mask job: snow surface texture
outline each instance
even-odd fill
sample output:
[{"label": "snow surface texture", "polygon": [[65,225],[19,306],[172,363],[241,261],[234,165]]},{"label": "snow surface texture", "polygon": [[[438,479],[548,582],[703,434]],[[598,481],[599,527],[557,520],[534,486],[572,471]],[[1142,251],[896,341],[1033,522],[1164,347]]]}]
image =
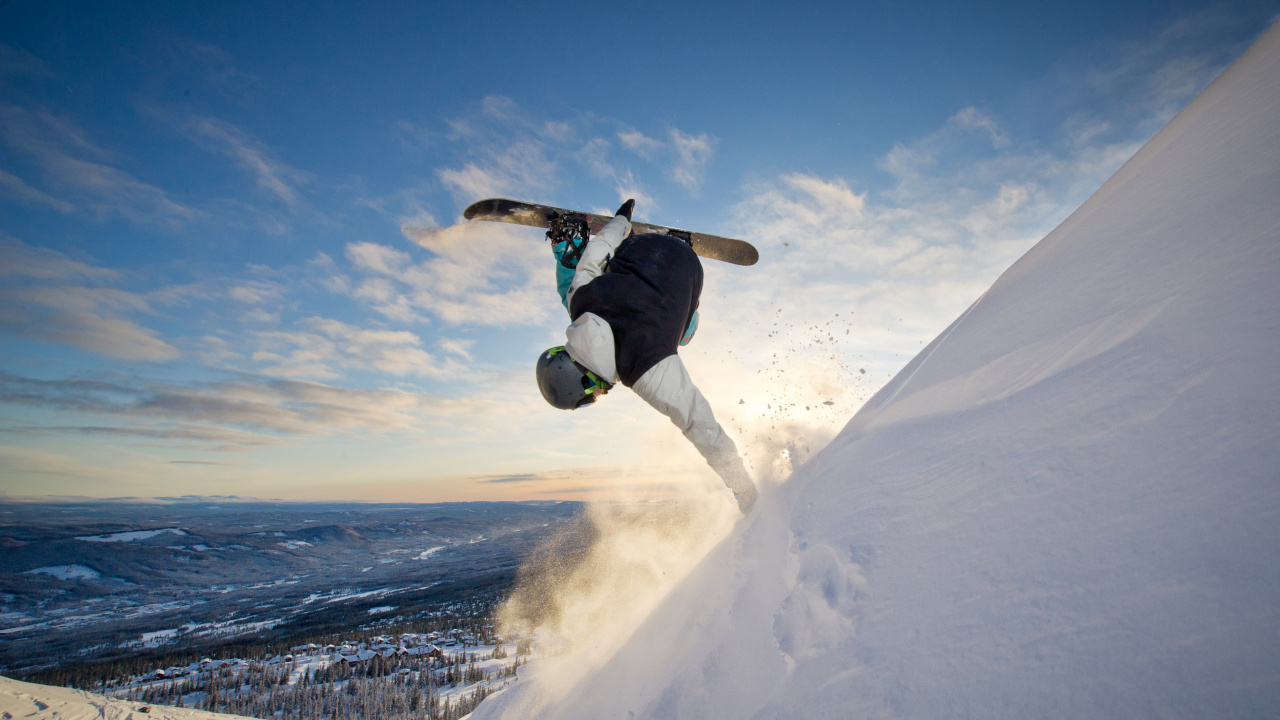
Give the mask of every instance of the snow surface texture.
[{"label": "snow surface texture", "polygon": [[750,517],[705,557],[611,656],[571,686],[546,690],[555,680],[535,671],[481,706],[473,717],[635,718],[1280,717],[1280,110],[1280,26],[1275,26],[1178,115],[1063,224],[1034,247],[857,414],[834,441],[785,485],[770,489]]},{"label": "snow surface texture", "polygon": [[[20,718],[32,720],[159,720],[233,720],[239,716],[213,713],[191,709],[177,708],[111,699],[97,694],[65,688],[27,683],[0,677],[0,718]],[[146,713],[138,712],[143,706],[148,708]]]}]

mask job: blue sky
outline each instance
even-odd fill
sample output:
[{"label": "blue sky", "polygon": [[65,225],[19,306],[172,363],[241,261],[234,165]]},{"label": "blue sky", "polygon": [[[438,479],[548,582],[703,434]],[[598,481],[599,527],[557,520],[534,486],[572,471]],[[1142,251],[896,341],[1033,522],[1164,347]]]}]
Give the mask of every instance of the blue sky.
[{"label": "blue sky", "polygon": [[307,499],[427,500],[516,499],[716,490],[717,480],[667,421],[624,390],[591,410],[564,414],[544,406],[531,379],[538,350],[559,343],[567,321],[555,295],[550,255],[535,229],[459,224],[461,210],[480,197],[505,196],[605,212],[636,196],[638,218],[749,239],[761,248],[762,263],[748,270],[707,261],[701,331],[682,356],[759,477],[776,480],[833,435],[863,402],[1275,20],[1280,3],[866,4],[502,4],[424,3],[330,4],[67,3],[11,0],[0,8],[0,492],[16,495],[154,496],[208,494]]}]

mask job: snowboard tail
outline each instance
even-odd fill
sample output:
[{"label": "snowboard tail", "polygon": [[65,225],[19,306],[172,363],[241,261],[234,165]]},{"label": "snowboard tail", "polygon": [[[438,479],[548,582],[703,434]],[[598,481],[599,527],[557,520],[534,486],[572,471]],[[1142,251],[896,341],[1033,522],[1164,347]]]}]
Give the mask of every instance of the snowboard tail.
[{"label": "snowboard tail", "polygon": [[[490,221],[544,228],[549,228],[555,218],[568,217],[584,220],[587,224],[590,234],[597,234],[612,217],[536,204],[504,199],[486,199],[474,203],[463,212],[466,220]],[[695,252],[699,256],[745,266],[753,265],[760,259],[757,249],[749,243],[741,240],[646,223],[632,221],[632,228],[638,234],[665,234],[680,237],[688,241]]]}]

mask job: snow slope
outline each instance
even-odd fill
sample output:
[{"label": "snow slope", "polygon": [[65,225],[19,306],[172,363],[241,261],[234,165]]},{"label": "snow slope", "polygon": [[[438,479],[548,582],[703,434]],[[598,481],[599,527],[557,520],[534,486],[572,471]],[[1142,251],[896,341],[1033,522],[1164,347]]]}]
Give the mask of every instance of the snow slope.
[{"label": "snow slope", "polygon": [[[66,688],[27,683],[0,676],[0,718],[20,718],[34,720],[139,720],[143,718],[150,720],[235,720],[238,716],[201,711],[110,699],[98,694]],[[146,706],[146,712],[138,711]]]},{"label": "snow slope", "polygon": [[1280,704],[1280,29],[1277,25],[1195,99],[1064,223],[1034,247],[852,419],[843,432],[710,554],[608,661],[569,687],[535,671],[480,707],[474,717],[637,718],[1278,717]]}]

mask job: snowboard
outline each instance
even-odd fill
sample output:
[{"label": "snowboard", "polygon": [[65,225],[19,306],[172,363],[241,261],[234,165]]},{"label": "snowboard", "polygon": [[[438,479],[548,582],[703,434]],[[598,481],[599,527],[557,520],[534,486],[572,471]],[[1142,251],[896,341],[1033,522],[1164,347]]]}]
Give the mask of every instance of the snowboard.
[{"label": "snowboard", "polygon": [[[585,221],[592,235],[597,234],[612,217],[505,199],[486,199],[474,203],[463,212],[466,220],[491,221],[546,228],[557,218],[569,218]],[[679,237],[689,242],[696,255],[747,267],[754,264],[760,259],[757,249],[746,241],[641,222],[633,221],[632,228],[636,234],[664,234]]]}]

